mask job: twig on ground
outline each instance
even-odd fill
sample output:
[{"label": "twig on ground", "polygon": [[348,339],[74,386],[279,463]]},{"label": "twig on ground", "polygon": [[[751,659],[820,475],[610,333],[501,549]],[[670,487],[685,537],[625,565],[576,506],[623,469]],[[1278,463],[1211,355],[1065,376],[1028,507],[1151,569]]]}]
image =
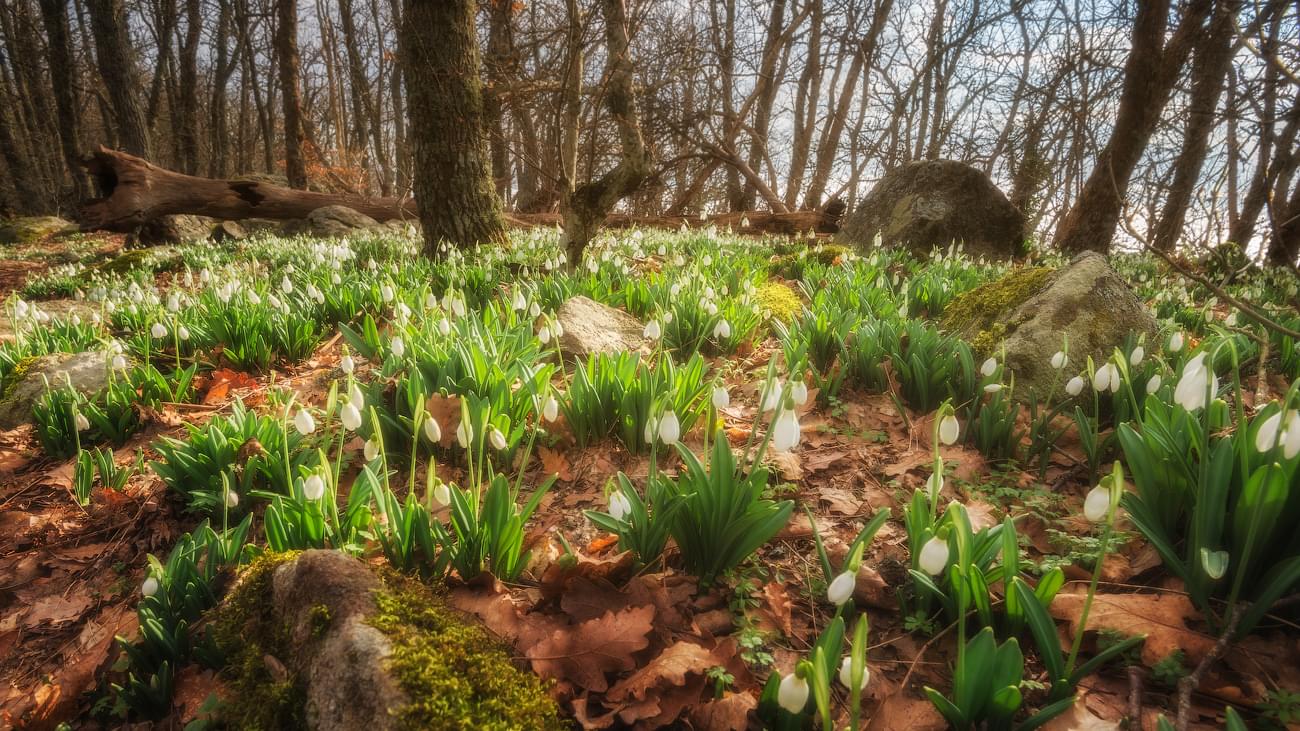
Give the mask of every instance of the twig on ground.
[{"label": "twig on ground", "polygon": [[1176,731],[1186,731],[1190,722],[1191,696],[1200,684],[1203,677],[1214,663],[1224,655],[1231,644],[1235,634],[1239,620],[1245,608],[1243,604],[1238,603],[1232,609],[1226,626],[1216,643],[1190,674],[1180,680],[1178,684],[1178,695]]},{"label": "twig on ground", "polygon": [[1142,731],[1142,700],[1144,676],[1143,668],[1138,665],[1131,665],[1126,668],[1130,685],[1128,701],[1128,719],[1127,728]]}]

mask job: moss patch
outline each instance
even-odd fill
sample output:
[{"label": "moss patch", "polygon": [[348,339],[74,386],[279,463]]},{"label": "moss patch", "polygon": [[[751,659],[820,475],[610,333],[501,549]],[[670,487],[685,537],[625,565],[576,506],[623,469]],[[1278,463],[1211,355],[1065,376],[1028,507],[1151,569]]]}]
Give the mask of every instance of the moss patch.
[{"label": "moss patch", "polygon": [[19,360],[10,368],[6,370],[0,369],[0,403],[7,401],[12,397],[14,389],[23,380],[33,364],[40,360],[41,356],[27,356]]},{"label": "moss patch", "polygon": [[1047,267],[1029,267],[1014,270],[1000,278],[958,296],[945,310],[942,322],[944,328],[965,335],[976,352],[983,355],[993,352],[1001,341],[1014,330],[1015,324],[1005,321],[1010,312],[1042,290],[1055,270]]},{"label": "moss patch", "polygon": [[754,295],[755,301],[766,316],[771,319],[789,323],[801,310],[803,305],[799,297],[790,286],[777,282],[766,282],[757,288]]},{"label": "moss patch", "polygon": [[568,726],[560,721],[557,707],[538,677],[513,666],[503,648],[478,625],[467,621],[434,597],[426,587],[403,577],[392,575],[385,577],[387,589],[375,596],[379,612],[367,621],[386,635],[393,646],[390,669],[411,702],[395,712],[400,727],[410,729],[562,729]]},{"label": "moss patch", "polygon": [[238,586],[217,612],[213,626],[213,638],[228,661],[224,671],[234,702],[222,705],[222,720],[229,728],[253,730],[306,729],[304,688],[292,677],[277,677],[265,659],[266,655],[286,661],[289,646],[288,627],[276,621],[270,600],[272,575],[275,568],[297,556],[297,552],[264,553],[247,567]]},{"label": "moss patch", "polygon": [[850,251],[845,246],[833,244],[811,248],[801,246],[794,250],[787,250],[783,248],[778,248],[778,255],[769,266],[769,273],[775,276],[793,280],[801,279],[806,266],[811,263],[816,263],[828,266],[839,264]]}]

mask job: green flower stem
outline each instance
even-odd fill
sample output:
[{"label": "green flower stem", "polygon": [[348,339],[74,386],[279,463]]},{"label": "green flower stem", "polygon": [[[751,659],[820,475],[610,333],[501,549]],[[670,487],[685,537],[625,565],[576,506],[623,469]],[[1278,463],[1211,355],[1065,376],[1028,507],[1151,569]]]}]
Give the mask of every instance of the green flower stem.
[{"label": "green flower stem", "polygon": [[[1070,652],[1065,671],[1067,678],[1073,674],[1076,661],[1081,648],[1082,639],[1087,627],[1087,622],[1093,600],[1097,590],[1102,569],[1112,535],[1117,505],[1117,501],[1112,499],[1107,515],[1106,522],[1100,542],[1097,560],[1084,602]],[[1111,485],[1112,490],[1122,489],[1122,486]],[[1054,683],[1059,679],[1053,679]]]}]

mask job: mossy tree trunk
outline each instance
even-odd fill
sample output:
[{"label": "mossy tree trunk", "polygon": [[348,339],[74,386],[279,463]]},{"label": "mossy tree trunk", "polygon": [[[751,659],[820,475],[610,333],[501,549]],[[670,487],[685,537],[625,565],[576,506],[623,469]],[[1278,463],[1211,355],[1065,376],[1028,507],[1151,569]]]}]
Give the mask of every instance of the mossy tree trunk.
[{"label": "mossy tree trunk", "polygon": [[484,103],[479,72],[479,50],[475,24],[476,4],[475,0],[405,0],[399,41],[406,89],[414,167],[413,188],[421,220],[427,254],[435,257],[444,241],[463,248],[504,238],[504,222],[491,175],[485,127]]}]

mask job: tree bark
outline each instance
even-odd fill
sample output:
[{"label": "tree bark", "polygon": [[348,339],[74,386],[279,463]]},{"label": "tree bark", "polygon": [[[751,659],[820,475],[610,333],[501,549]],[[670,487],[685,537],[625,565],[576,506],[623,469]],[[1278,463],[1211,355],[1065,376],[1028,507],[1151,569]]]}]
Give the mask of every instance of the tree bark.
[{"label": "tree bark", "polygon": [[275,51],[278,56],[280,91],[282,97],[285,157],[285,174],[291,188],[305,189],[307,185],[306,167],[303,153],[304,131],[299,86],[299,57],[297,39],[298,16],[296,0],[276,0],[277,25],[274,42]]},{"label": "tree bark", "polygon": [[1193,84],[1188,104],[1182,147],[1173,169],[1173,177],[1167,192],[1165,202],[1154,232],[1152,245],[1163,252],[1173,251],[1182,232],[1188,208],[1208,151],[1210,135],[1216,125],[1218,103],[1232,58],[1232,39],[1235,16],[1241,6],[1238,0],[1225,0],[1217,7],[1209,32],[1195,52],[1191,73]]},{"label": "tree bark", "polygon": [[201,14],[202,6],[200,0],[186,0],[186,32],[179,50],[179,71],[177,103],[177,116],[180,126],[174,131],[177,137],[182,171],[192,175],[198,173],[200,153],[199,148],[197,63],[198,48],[201,38]]},{"label": "tree bark", "polygon": [[213,70],[213,87],[209,111],[209,139],[210,155],[208,163],[208,175],[215,178],[224,177],[229,171],[229,127],[227,117],[227,86],[239,61],[240,43],[234,42],[233,55],[230,47],[233,36],[231,0],[219,0],[218,21],[214,41],[216,58]]},{"label": "tree bark", "polygon": [[1061,221],[1056,238],[1057,247],[1071,253],[1087,250],[1109,252],[1133,172],[1155,130],[1181,68],[1212,4],[1212,0],[1192,0],[1185,6],[1183,18],[1169,43],[1165,43],[1172,0],[1151,0],[1138,4],[1115,125],[1108,141],[1099,154],[1078,198]]},{"label": "tree bark", "polygon": [[123,0],[87,0],[91,29],[95,43],[95,55],[98,69],[113,108],[115,127],[123,148],[129,153],[147,158],[151,156],[148,124],[143,103],[137,92],[140,84],[136,60],[130,52],[133,47],[129,36]]},{"label": "tree bark", "polygon": [[1268,249],[1268,262],[1273,265],[1291,267],[1295,265],[1300,254],[1300,179],[1297,179],[1289,200],[1284,204],[1279,200],[1275,214],[1273,234]]},{"label": "tree bark", "polygon": [[57,114],[57,130],[65,164],[77,199],[84,198],[88,190],[88,182],[81,169],[79,148],[80,120],[80,106],[76,97],[74,80],[75,62],[71,46],[69,22],[65,0],[40,0],[40,7],[46,33],[47,49]]},{"label": "tree bark", "polygon": [[400,45],[404,69],[414,164],[414,193],[420,208],[426,253],[436,258],[444,241],[463,248],[504,238],[500,201],[493,188],[484,128],[484,110],[480,76],[474,0],[405,0]]}]

